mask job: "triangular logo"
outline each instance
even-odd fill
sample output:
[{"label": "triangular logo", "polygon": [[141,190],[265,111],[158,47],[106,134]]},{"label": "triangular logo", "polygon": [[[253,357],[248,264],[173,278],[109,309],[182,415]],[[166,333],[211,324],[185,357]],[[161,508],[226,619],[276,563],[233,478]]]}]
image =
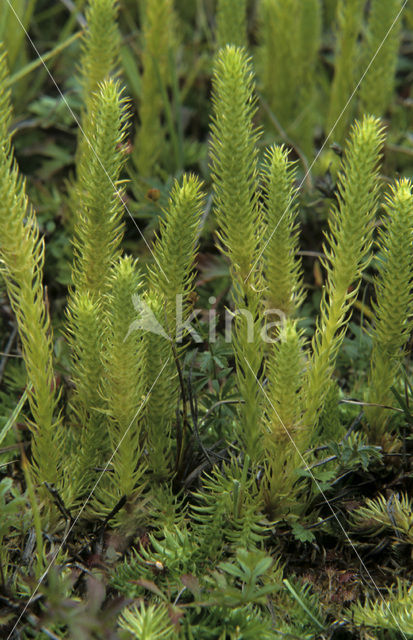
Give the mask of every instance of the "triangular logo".
[{"label": "triangular logo", "polygon": [[134,330],[141,330],[159,335],[167,340],[171,341],[171,339],[157,319],[150,307],[144,302],[138,294],[134,294],[132,297],[132,303],[138,315],[137,319],[132,322],[130,326],[127,334],[124,340],[125,341]]}]

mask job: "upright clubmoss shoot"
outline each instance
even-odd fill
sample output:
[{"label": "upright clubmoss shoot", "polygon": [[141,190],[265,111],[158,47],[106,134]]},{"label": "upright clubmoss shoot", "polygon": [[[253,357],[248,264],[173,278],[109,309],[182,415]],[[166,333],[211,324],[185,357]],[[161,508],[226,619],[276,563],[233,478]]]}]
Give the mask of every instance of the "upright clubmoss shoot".
[{"label": "upright clubmoss shoot", "polygon": [[313,352],[308,367],[306,386],[306,406],[304,420],[310,437],[317,432],[319,418],[323,407],[339,349],[342,343],[350,315],[352,305],[357,295],[362,273],[371,258],[372,236],[379,192],[379,172],[381,153],[383,142],[383,131],[379,121],[372,117],[366,117],[354,125],[347,147],[339,179],[338,206],[333,206],[330,212],[329,228],[324,249],[325,257],[323,264],[327,273],[327,280],[321,304],[321,313],[312,343]]},{"label": "upright clubmoss shoot", "polygon": [[412,330],[413,296],[413,266],[412,251],[413,229],[413,203],[412,184],[406,179],[402,179],[394,184],[386,197],[384,225],[380,230],[378,241],[379,271],[376,281],[376,299],[374,306],[373,348],[367,395],[367,401],[377,406],[366,406],[367,431],[371,442],[388,448],[391,444],[391,438],[387,428],[390,411],[384,407],[393,405],[394,399],[391,388],[400,376],[407,343]]},{"label": "upright clubmoss shoot", "polygon": [[266,230],[263,241],[264,247],[265,298],[267,309],[278,310],[286,316],[295,314],[301,305],[304,295],[301,271],[301,264],[298,254],[299,245],[298,238],[299,229],[297,223],[297,195],[294,184],[296,177],[296,166],[288,159],[288,149],[275,146],[268,151],[263,171],[264,195],[264,218]]},{"label": "upright clubmoss shoot", "polygon": [[336,36],[334,67],[334,76],[331,88],[328,114],[326,124],[326,131],[331,133],[331,138],[341,144],[345,140],[354,109],[354,101],[348,103],[359,79],[357,76],[359,65],[360,48],[358,38],[360,33],[364,3],[364,0],[338,0],[335,28]]},{"label": "upright clubmoss shoot", "polygon": [[58,413],[58,396],[53,367],[53,338],[43,284],[44,242],[40,235],[36,215],[27,198],[25,184],[20,175],[13,151],[9,128],[11,116],[10,92],[7,86],[8,73],[5,54],[1,51],[0,60],[0,240],[1,274],[4,279],[9,299],[16,318],[28,380],[28,393],[32,418],[27,423],[33,435],[32,450],[32,461],[37,482],[61,483],[62,455],[65,439]]},{"label": "upright clubmoss shoot", "polygon": [[144,178],[151,176],[167,146],[165,127],[162,121],[165,106],[164,101],[171,86],[171,65],[175,64],[178,36],[177,21],[174,8],[173,0],[146,0],[142,13],[142,40],[143,44],[141,60],[143,69],[141,81],[141,96],[139,108],[139,123],[135,141],[133,157],[139,175]]},{"label": "upright clubmoss shoot", "polygon": [[362,62],[363,70],[368,69],[367,73],[360,87],[360,104],[359,108],[360,114],[370,114],[379,117],[384,115],[391,102],[394,91],[397,59],[400,42],[403,0],[372,0],[363,50]]},{"label": "upright clubmoss shoot", "polygon": [[[77,477],[84,491],[93,475],[93,467],[102,462],[108,443],[103,426],[102,399],[98,391],[103,377],[102,353],[104,342],[104,332],[107,325],[107,301],[112,265],[119,256],[119,248],[123,233],[123,205],[120,175],[125,159],[123,148],[126,132],[126,116],[125,103],[118,81],[108,80],[103,83],[95,95],[90,115],[90,145],[86,147],[80,163],[77,184],[79,209],[77,213],[73,242],[74,256],[72,272],[72,287],[68,299],[67,334],[72,353],[72,370],[75,386],[71,401],[73,428],[81,433],[83,459],[81,453],[77,458],[81,462],[75,464]],[[84,464],[90,471],[85,473]]]},{"label": "upright clubmoss shoot", "polygon": [[[262,213],[258,198],[257,145],[259,134],[252,121],[257,109],[254,91],[254,80],[251,64],[243,48],[228,46],[219,52],[216,59],[213,80],[213,109],[211,151],[211,165],[213,181],[215,214],[218,222],[218,236],[221,252],[229,258],[233,288],[233,299],[236,315],[234,323],[233,342],[236,364],[238,386],[245,403],[240,411],[241,435],[252,459],[257,459],[260,436],[259,422],[261,397],[257,379],[263,358],[263,343],[261,338],[262,288],[262,277],[260,261],[260,242],[262,238]],[[249,318],[252,318],[252,336],[249,324]],[[247,309],[247,316],[242,312]]]}]

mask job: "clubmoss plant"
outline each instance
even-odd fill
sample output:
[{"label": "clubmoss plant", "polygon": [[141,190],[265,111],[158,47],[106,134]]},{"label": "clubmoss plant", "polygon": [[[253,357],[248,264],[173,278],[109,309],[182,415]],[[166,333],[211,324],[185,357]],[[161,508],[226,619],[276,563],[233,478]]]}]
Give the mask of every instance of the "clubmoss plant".
[{"label": "clubmoss plant", "polygon": [[264,478],[261,488],[267,513],[271,514],[271,517],[280,516],[282,512],[297,510],[297,495],[293,488],[298,479],[294,470],[302,466],[299,454],[308,436],[302,425],[303,405],[302,385],[304,381],[305,363],[304,341],[302,333],[297,327],[296,320],[288,318],[279,329],[278,340],[270,345],[266,367],[266,371],[268,382],[266,388],[267,409],[263,422],[263,438],[265,451]]},{"label": "clubmoss plant", "polygon": [[247,5],[247,0],[218,0],[216,16],[217,28],[216,40],[218,48],[222,48],[226,45],[247,46],[247,29],[246,25]]},{"label": "clubmoss plant", "polygon": [[317,122],[319,109],[317,83],[317,64],[319,51],[321,47],[322,21],[322,0],[300,0],[301,20],[300,36],[301,48],[301,71],[302,75],[297,104],[297,113],[293,128],[294,138],[307,156],[311,157],[313,153],[313,146],[314,129]]},{"label": "clubmoss plant", "polygon": [[364,0],[339,0],[337,7],[336,24],[336,34],[334,76],[330,94],[330,101],[326,124],[326,132],[332,132],[332,139],[341,144],[345,140],[354,109],[354,100],[346,107],[358,80],[357,76],[358,60],[360,53],[358,39],[360,32],[364,4]]},{"label": "clubmoss plant", "polygon": [[[404,179],[396,182],[387,196],[385,209],[387,214],[379,237],[378,246],[380,264],[378,277],[376,283],[376,301],[373,306],[375,314],[375,323],[373,331],[373,347],[367,397],[367,401],[378,405],[391,406],[394,398],[391,389],[398,377],[406,350],[406,345],[412,329],[413,295],[412,287],[413,283],[412,241],[413,237],[413,198],[411,182]],[[391,438],[387,428],[389,412],[381,406],[367,406],[364,411],[367,419],[369,438],[371,442],[388,448],[391,444]]]},{"label": "clubmoss plant", "polygon": [[297,328],[296,319],[304,294],[301,272],[301,265],[298,255],[297,194],[294,186],[296,167],[288,158],[288,151],[283,147],[273,146],[267,153],[263,171],[265,233],[263,258],[266,290],[264,294],[267,311],[277,314],[274,319],[279,326],[274,327],[270,335],[275,341],[268,346],[265,367],[267,383],[265,390],[266,410],[263,414],[262,433],[265,453],[264,476],[261,489],[266,511],[272,517],[276,517],[283,511],[291,511],[297,501],[297,493],[294,488],[299,489],[295,469],[301,465],[298,452],[292,444],[292,439],[299,448],[303,437],[301,420],[303,411],[302,392],[305,364],[305,356],[302,332]]},{"label": "clubmoss plant", "polygon": [[171,621],[168,608],[166,604],[162,603],[158,605],[150,605],[146,606],[142,601],[139,607],[135,605],[124,610],[120,619],[120,627],[136,637],[142,638],[142,640],[167,640],[174,637],[174,627]]},{"label": "clubmoss plant", "polygon": [[372,601],[366,601],[364,604],[358,603],[351,608],[348,617],[358,627],[370,627],[376,630],[388,630],[396,634],[401,634],[406,637],[411,636],[413,632],[413,587],[399,579],[393,587],[388,589],[388,593]]},{"label": "clubmoss plant", "polygon": [[259,255],[258,247],[259,233],[261,226],[261,214],[258,202],[257,145],[259,133],[252,122],[257,110],[254,78],[251,63],[243,49],[228,45],[218,54],[213,77],[213,106],[214,112],[211,127],[212,136],[211,149],[215,210],[219,223],[218,236],[221,250],[229,259],[234,280],[241,283],[242,288],[248,286],[250,272]]},{"label": "clubmoss plant", "polygon": [[[101,401],[98,391],[103,373],[101,357],[103,345],[102,329],[105,325],[105,295],[108,291],[111,268],[119,253],[119,245],[123,234],[122,217],[123,204],[119,179],[125,157],[123,146],[126,133],[125,124],[126,120],[125,103],[117,81],[110,80],[103,83],[94,99],[89,130],[91,145],[86,148],[80,163],[77,183],[79,208],[77,215],[73,241],[74,255],[72,274],[72,288],[68,301],[68,338],[73,354],[73,374],[76,384],[71,403],[75,428],[81,431],[83,453],[91,463],[87,468],[92,469],[96,457],[101,458],[105,433],[102,424]],[[87,477],[81,469],[84,465],[79,454],[79,464],[75,465],[81,475]]]},{"label": "clubmoss plant", "polygon": [[[260,333],[261,325],[262,302],[260,292],[262,288],[262,277],[259,262],[260,241],[262,237],[262,215],[258,199],[257,148],[258,133],[253,124],[253,118],[256,112],[256,101],[254,95],[254,80],[250,61],[243,48],[228,46],[219,52],[216,60],[213,79],[213,109],[211,152],[215,210],[219,226],[218,235],[221,250],[229,259],[233,285],[234,308],[242,311],[235,317],[233,343],[236,360],[238,386],[245,403],[241,411],[241,428],[247,451],[252,457],[257,455],[257,444],[259,437],[259,405],[260,391],[256,377],[262,364],[263,346]],[[252,320],[250,327],[247,319],[242,312],[246,308]]]},{"label": "clubmoss plant", "polygon": [[325,440],[335,441],[342,435],[344,437],[342,421],[340,414],[340,400],[343,394],[341,390],[337,379],[332,379],[328,387],[327,393],[325,398],[323,410],[320,415],[320,422],[319,427],[320,431],[323,435]]},{"label": "clubmoss plant", "polygon": [[171,85],[171,65],[175,64],[175,54],[178,42],[176,17],[174,9],[173,0],[146,0],[143,13],[142,52],[141,60],[143,69],[141,83],[141,98],[139,110],[139,125],[136,136],[133,156],[139,175],[145,178],[151,176],[161,155],[165,151],[166,139],[165,131],[161,118],[164,108],[164,102],[168,89]]},{"label": "clubmoss plant", "polygon": [[321,29],[321,2],[317,0],[259,0],[259,27],[257,61],[258,75],[262,92],[273,115],[282,129],[307,152],[311,151],[314,108],[313,100],[316,83],[315,68],[320,43]]},{"label": "clubmoss plant", "polygon": [[397,58],[400,42],[402,8],[403,0],[372,0],[363,54],[363,71],[371,65],[360,87],[360,112],[375,115],[379,117],[384,115],[392,99],[394,89]]},{"label": "clubmoss plant", "polygon": [[324,249],[325,255],[324,266],[327,272],[327,281],[321,304],[321,313],[312,343],[312,354],[309,362],[305,393],[306,408],[303,423],[308,426],[309,434],[314,435],[325,400],[337,355],[349,320],[351,308],[359,288],[361,275],[370,259],[373,227],[377,206],[379,182],[379,166],[383,141],[383,132],[378,120],[371,117],[365,117],[361,123],[357,123],[353,126],[339,179],[338,207],[334,205],[330,213],[329,231]]},{"label": "clubmoss plant", "polygon": [[[194,265],[196,257],[204,199],[202,191],[202,185],[197,177],[193,175],[183,176],[182,185],[176,182],[172,190],[165,216],[160,222],[160,227],[153,249],[154,264],[149,271],[148,285],[150,290],[159,295],[162,301],[167,325],[166,329],[169,334],[175,334],[178,328],[176,321],[185,322],[189,313],[189,297],[193,290],[194,278]],[[177,296],[182,295],[182,318],[176,318]]]},{"label": "clubmoss plant", "polygon": [[133,304],[134,296],[139,295],[142,287],[142,278],[133,260],[128,257],[119,260],[112,269],[107,297],[107,327],[103,351],[103,379],[100,393],[105,403],[109,438],[109,450],[115,453],[110,467],[111,472],[106,475],[96,493],[97,501],[101,506],[100,511],[105,510],[109,513],[124,495],[126,499],[126,509],[119,513],[117,520],[121,522],[124,517],[131,512],[144,487],[143,475],[146,469],[146,462],[144,453],[145,439],[144,424],[145,400],[145,389],[146,345],[140,330],[129,330],[136,319],[136,310]]},{"label": "clubmoss plant", "polygon": [[282,127],[287,128],[291,123],[296,115],[296,101],[301,79],[300,62],[301,49],[300,26],[300,8],[298,0],[287,0],[283,2],[279,0],[261,0],[259,6],[259,45],[257,65],[259,78],[264,96],[277,119]]},{"label": "clubmoss plant", "polygon": [[2,275],[5,281],[10,302],[16,317],[29,384],[28,390],[32,419],[27,423],[34,436],[32,446],[32,460],[37,482],[59,483],[64,439],[58,411],[58,394],[53,369],[53,340],[43,284],[44,241],[40,236],[35,214],[27,199],[25,184],[20,175],[13,151],[9,131],[11,120],[10,94],[6,84],[8,74],[5,53],[0,54],[0,229],[1,241],[0,250]]},{"label": "clubmoss plant", "polygon": [[305,366],[305,361],[303,355],[303,337],[294,320],[288,320],[280,330],[279,340],[273,344],[274,355],[269,359],[267,369],[269,381],[269,392],[271,401],[268,437],[276,446],[280,446],[282,442],[288,441],[288,431],[295,440],[299,426],[302,410],[300,393]]},{"label": "clubmoss plant", "polygon": [[118,5],[117,0],[90,0],[86,12],[86,28],[82,43],[82,52],[79,69],[79,79],[82,91],[83,105],[76,157],[76,178],[68,185],[69,197],[69,205],[71,216],[70,222],[72,229],[76,221],[81,198],[79,191],[80,176],[85,173],[85,168],[82,164],[88,164],[93,146],[93,115],[95,107],[95,95],[102,83],[117,75],[117,66],[119,59],[120,35],[117,24]]},{"label": "clubmoss plant", "polygon": [[[145,310],[149,310],[150,318],[160,330],[161,334],[156,331],[146,331],[144,335],[145,349],[148,355],[146,360],[145,377],[145,392],[148,396],[145,411],[145,418],[147,438],[147,460],[149,469],[157,481],[164,481],[170,478],[179,463],[178,458],[173,459],[173,447],[175,442],[180,452],[182,448],[182,437],[177,441],[175,437],[176,433],[182,434],[182,426],[178,421],[179,382],[172,344],[175,336],[171,337],[164,331],[165,319],[164,305],[156,293],[149,291],[143,299]],[[175,420],[178,432],[173,433],[173,424]]]},{"label": "clubmoss plant", "polygon": [[296,177],[296,165],[288,159],[288,150],[284,147],[274,146],[268,151],[263,173],[265,197],[264,204],[264,217],[266,229],[266,233],[263,240],[265,248],[263,256],[266,289],[265,294],[265,301],[268,309],[280,310],[286,316],[294,315],[300,306],[304,296],[301,272],[301,265],[298,255],[298,235],[296,193],[294,185]]},{"label": "clubmoss plant", "polygon": [[374,535],[384,528],[391,530],[400,535],[405,540],[413,545],[413,534],[412,530],[413,524],[412,502],[407,493],[393,494],[389,497],[379,494],[375,499],[367,499],[365,504],[355,510],[352,515],[352,523],[360,532],[364,532],[368,535]]},{"label": "clubmoss plant", "polygon": [[412,28],[413,22],[413,7],[408,2],[404,9],[405,16],[406,22],[409,28]]},{"label": "clubmoss plant", "polygon": [[[148,353],[152,355],[148,363],[147,378],[148,390],[154,385],[147,407],[148,435],[150,443],[150,465],[152,470],[161,476],[166,473],[167,465],[160,475],[161,464],[159,450],[164,450],[163,461],[167,462],[171,444],[171,426],[176,414],[179,395],[179,384],[175,359],[182,351],[187,332],[184,326],[190,314],[190,295],[193,289],[194,277],[194,268],[204,199],[200,182],[194,175],[184,176],[181,186],[176,182],[171,194],[165,216],[160,225],[160,230],[153,247],[154,264],[148,271],[148,296],[145,300],[164,333],[164,337],[148,332],[145,337]],[[183,442],[178,447],[177,460],[180,456]]]},{"label": "clubmoss plant", "polygon": [[67,465],[67,482],[64,492],[64,498],[68,505],[82,497],[92,484],[96,466],[103,464],[108,450],[108,441],[99,388],[103,376],[102,355],[104,342],[102,330],[102,304],[87,292],[74,292],[71,297],[67,312],[67,336],[71,349],[71,374],[74,387],[69,401],[70,419],[72,428]]},{"label": "clubmoss plant", "polygon": [[[245,1],[123,0],[122,27],[128,33],[137,15],[144,35],[131,44],[143,56],[137,72],[127,38],[121,50],[141,118],[135,151],[147,173],[139,177],[132,166],[130,189],[123,189],[127,109],[116,75],[118,40],[115,1],[91,0],[80,70],[84,102],[82,125],[91,143],[79,139],[73,222],[73,280],[68,295],[67,316],[58,314],[66,290],[53,282],[54,266],[62,266],[60,216],[62,202],[58,187],[69,165],[72,129],[61,129],[48,107],[61,99],[37,92],[45,72],[39,73],[25,100],[40,123],[48,123],[46,150],[58,151],[51,163],[26,153],[38,134],[11,120],[8,88],[40,66],[41,59],[24,64],[24,47],[19,45],[17,76],[9,80],[0,56],[0,270],[2,275],[0,321],[4,334],[15,321],[10,336],[3,336],[0,356],[0,624],[11,637],[96,637],[257,639],[350,637],[364,623],[380,638],[412,633],[412,590],[403,581],[394,585],[384,604],[372,601],[372,582],[362,604],[342,609],[361,589],[350,555],[343,505],[359,500],[364,481],[378,480],[377,495],[348,515],[347,523],[359,540],[384,534],[390,554],[380,554],[380,587],[392,566],[404,578],[401,563],[413,541],[413,507],[409,492],[410,370],[403,366],[413,322],[412,240],[413,196],[409,180],[396,180],[385,201],[383,220],[377,222],[383,130],[370,113],[354,126],[343,155],[336,147],[336,162],[344,158],[337,184],[324,182],[315,164],[301,194],[296,186],[316,131],[319,142],[324,106],[314,115],[313,85],[329,86],[329,57],[317,69],[321,4],[330,10],[340,2],[334,112],[354,88],[354,77],[342,68],[346,54],[355,65],[358,31],[363,32],[362,7],[378,12],[376,0],[263,0],[249,3],[250,12],[267,7],[280,22],[263,24],[258,58],[274,47],[276,71],[268,88],[285,120],[274,125],[288,147],[262,147],[275,131],[260,135],[252,65],[237,36],[246,44]],[[57,2],[54,25],[47,11],[35,12],[30,28],[43,52],[49,39],[62,34],[57,46],[45,54],[50,61],[79,36],[68,37],[87,2],[76,0],[73,13]],[[299,248],[299,200],[303,198],[304,248],[318,249],[318,232],[329,202],[321,308],[312,344],[303,337],[312,332],[321,281],[310,272],[304,286]],[[392,116],[385,166],[407,174],[411,162],[400,122],[409,120],[407,100],[400,99]],[[209,87],[210,63],[214,67],[211,145],[211,197],[204,208],[203,188],[197,177],[180,173],[185,165],[205,167],[205,95]],[[138,263],[136,237],[123,235],[122,205],[126,197],[140,225],[148,218],[147,238],[161,219],[151,250]],[[303,583],[303,562],[290,561],[284,578],[281,554],[332,546],[337,552],[326,581],[323,557],[314,556],[311,585]],[[38,230],[44,226],[48,236],[47,271],[54,320],[63,333],[54,341],[42,279],[44,250]],[[13,156],[10,130],[14,132],[31,193],[42,211],[38,226]],[[370,281],[369,262],[376,232],[378,273],[373,308],[369,288],[361,299],[360,280]],[[200,303],[214,293],[214,307],[200,317],[195,337],[192,311],[199,266]],[[175,64],[176,38],[175,5],[185,39],[178,71]],[[233,327],[223,335],[220,311],[225,304],[234,310]],[[32,12],[35,0],[14,0],[19,16]],[[218,5],[218,48],[211,37],[212,7]],[[177,180],[168,175],[168,148],[176,152]],[[395,395],[401,411],[385,410],[404,381],[406,395]],[[222,256],[210,255],[211,230],[216,233]],[[66,87],[68,61],[63,59],[57,73]],[[278,309],[279,326],[269,325],[268,309]],[[331,29],[327,27],[322,50],[329,56]],[[404,56],[399,67],[402,83],[408,76]],[[0,30],[10,23],[7,12],[0,12]],[[24,410],[31,435],[19,425]],[[53,353],[61,379],[53,378]],[[348,325],[353,305],[361,312]],[[348,115],[339,136],[347,138]],[[312,298],[302,304],[307,285]],[[331,160],[321,148],[322,162]],[[370,336],[363,328],[371,320]]]},{"label": "clubmoss plant", "polygon": [[123,232],[122,214],[123,210],[122,190],[119,177],[126,158],[124,146],[126,135],[127,104],[117,81],[109,80],[102,83],[94,97],[91,109],[90,136],[90,143],[79,166],[77,181],[79,207],[74,234],[74,260],[72,280],[76,290],[87,291],[97,299],[105,292],[111,264],[118,255]]},{"label": "clubmoss plant", "polygon": [[82,54],[80,64],[80,80],[82,87],[84,104],[86,113],[93,111],[93,105],[94,95],[97,91],[100,84],[111,76],[116,74],[116,69],[119,59],[120,37],[117,22],[118,4],[117,0],[90,0],[85,16],[87,25],[83,39]]},{"label": "clubmoss plant", "polygon": [[202,488],[194,494],[196,501],[193,506],[194,530],[195,537],[200,541],[198,553],[198,562],[204,562],[221,554],[224,545],[229,545],[234,549],[238,547],[253,549],[260,545],[268,533],[268,527],[259,517],[259,511],[262,505],[255,480],[250,468],[250,459],[247,454],[242,467],[233,459],[221,469],[215,468],[210,475],[204,476]]}]

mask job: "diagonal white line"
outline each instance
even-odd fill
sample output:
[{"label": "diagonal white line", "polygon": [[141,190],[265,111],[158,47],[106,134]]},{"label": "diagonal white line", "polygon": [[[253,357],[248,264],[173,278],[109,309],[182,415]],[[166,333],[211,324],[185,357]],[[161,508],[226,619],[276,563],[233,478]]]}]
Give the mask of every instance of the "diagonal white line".
[{"label": "diagonal white line", "polygon": [[[356,93],[375,60],[398,20],[407,4],[408,0],[405,0],[401,8],[387,32],[357,84],[350,97],[347,101],[345,105],[326,138],[311,164],[308,168],[302,180],[299,185],[297,190],[300,190],[310,173],[332,135],[336,127]],[[244,281],[245,284],[258,263],[277,229],[283,219],[290,209],[287,207],[280,218],[254,263]]]},{"label": "diagonal white line", "polygon": [[104,172],[114,190],[116,195],[129,216],[155,261],[168,282],[169,280],[140,229],[123,199],[121,193],[113,182],[96,152],[75,114],[70,106],[48,67],[37,47],[22,23],[18,15],[12,5],[10,0],[6,0],[15,17],[23,31],[54,85],[80,131]]},{"label": "diagonal white line", "polygon": [[358,559],[360,563],[374,587],[383,601],[400,632],[405,640],[407,640],[407,637],[401,628],[398,622],[381,592],[355,546],[330,503],[319,483],[315,477],[290,433],[288,429],[283,422],[272,402],[260,381],[257,377],[248,361],[244,356],[245,361],[256,380],[264,395],[274,411],[279,421],[297,452],[307,471],[316,485],[321,495],[331,512],[334,518],[337,522],[345,537]]},{"label": "diagonal white line", "polygon": [[34,590],[26,603],[6,640],[10,640],[19,623],[43,582],[70,534],[90,500],[99,483],[109,467],[113,459],[135,420],[146,403],[154,387],[170,359],[168,358],[158,374],[156,378],[125,432],[119,442],[98,478],[76,517],[73,521],[70,527],[64,536],[57,550],[54,554],[46,569],[40,578]]}]

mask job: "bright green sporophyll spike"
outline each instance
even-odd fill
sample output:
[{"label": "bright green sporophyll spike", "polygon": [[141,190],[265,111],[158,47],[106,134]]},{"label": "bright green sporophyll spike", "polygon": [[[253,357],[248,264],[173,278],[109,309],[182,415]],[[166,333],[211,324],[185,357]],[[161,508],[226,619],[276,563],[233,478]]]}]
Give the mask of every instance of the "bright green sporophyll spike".
[{"label": "bright green sporophyll spike", "polygon": [[354,125],[347,147],[339,180],[338,205],[333,207],[330,213],[329,228],[324,249],[325,257],[323,262],[327,273],[327,281],[321,305],[321,313],[312,343],[313,352],[309,364],[305,391],[306,399],[304,422],[308,427],[310,436],[315,433],[326,396],[338,351],[342,343],[351,312],[351,308],[357,294],[362,273],[370,260],[373,237],[373,229],[379,192],[379,172],[381,153],[383,142],[383,131],[379,121],[372,117],[365,117],[361,122]]},{"label": "bright green sporophyll spike", "polygon": [[[262,301],[259,292],[262,288],[262,275],[258,264],[262,234],[262,215],[258,197],[257,141],[260,136],[252,121],[256,111],[256,100],[254,94],[254,81],[251,64],[243,48],[228,46],[217,54],[213,80],[213,102],[214,112],[212,121],[211,162],[214,192],[215,213],[219,226],[218,235],[221,251],[229,258],[233,285],[234,308],[241,311],[235,314],[233,344],[235,354],[238,386],[245,403],[240,411],[241,431],[248,454],[257,457],[257,445],[260,438],[259,421],[261,396],[257,379],[263,356],[263,343],[260,336]],[[241,312],[245,306],[250,318]]]},{"label": "bright green sporophyll spike", "polygon": [[392,438],[387,429],[389,414],[385,407],[392,406],[394,398],[391,388],[400,376],[407,343],[412,330],[413,294],[413,266],[412,251],[413,229],[413,202],[412,185],[406,178],[395,183],[386,197],[384,224],[378,238],[379,271],[376,283],[376,300],[373,306],[375,318],[372,334],[373,346],[370,375],[368,384],[367,401],[376,406],[367,406],[365,410],[370,441],[387,449],[392,445]]},{"label": "bright green sporophyll spike", "polygon": [[40,237],[36,216],[27,198],[24,180],[20,177],[18,167],[14,157],[9,130],[11,118],[10,91],[5,87],[8,73],[5,54],[1,51],[0,62],[0,200],[1,271],[12,307],[16,317],[29,384],[29,401],[33,418],[27,424],[34,435],[32,457],[37,482],[59,482],[62,464],[64,439],[58,409],[58,398],[52,362],[53,341],[43,285],[44,240]]}]

